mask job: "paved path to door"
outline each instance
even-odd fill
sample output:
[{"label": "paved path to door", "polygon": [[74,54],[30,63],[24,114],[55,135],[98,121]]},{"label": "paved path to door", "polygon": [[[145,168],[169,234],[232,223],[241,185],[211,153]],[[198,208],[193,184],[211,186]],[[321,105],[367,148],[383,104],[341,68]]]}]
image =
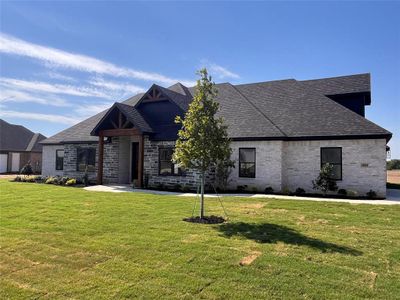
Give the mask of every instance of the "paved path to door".
[{"label": "paved path to door", "polygon": [[[304,200],[309,201],[332,202],[338,202],[356,204],[390,205],[400,205],[400,190],[387,189],[387,200],[362,200],[346,199],[324,198],[313,198],[309,197],[289,196],[278,195],[256,194],[223,194],[219,196],[226,197],[232,197],[255,198],[271,198],[289,200]],[[112,192],[116,193],[125,192],[136,192],[152,194],[159,195],[171,195],[187,197],[195,197],[198,195],[194,193],[180,193],[176,192],[160,191],[141,189],[134,189],[129,185],[97,185],[93,186],[85,187],[84,189],[89,191],[106,192]],[[205,197],[217,197],[217,194],[206,194]]]}]

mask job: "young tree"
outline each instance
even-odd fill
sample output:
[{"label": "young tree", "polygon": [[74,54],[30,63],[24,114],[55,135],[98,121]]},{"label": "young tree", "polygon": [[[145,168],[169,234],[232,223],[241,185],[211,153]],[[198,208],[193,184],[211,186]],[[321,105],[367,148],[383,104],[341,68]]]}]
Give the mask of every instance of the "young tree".
[{"label": "young tree", "polygon": [[204,218],[204,195],[205,175],[208,170],[219,162],[229,160],[231,154],[230,141],[227,134],[227,126],[224,125],[223,118],[215,116],[219,108],[219,104],[215,100],[217,93],[211,78],[206,69],[202,69],[197,73],[201,76],[197,83],[195,93],[193,100],[190,104],[184,118],[177,116],[175,122],[183,126],[179,131],[173,158],[174,161],[184,167],[199,170],[201,178],[201,191],[200,218]]},{"label": "young tree", "polygon": [[312,181],[313,187],[313,189],[320,190],[322,191],[325,196],[328,191],[336,191],[338,188],[335,180],[332,179],[331,176],[333,170],[333,166],[331,164],[327,163],[322,166],[322,167],[319,175],[315,181],[314,180]]}]

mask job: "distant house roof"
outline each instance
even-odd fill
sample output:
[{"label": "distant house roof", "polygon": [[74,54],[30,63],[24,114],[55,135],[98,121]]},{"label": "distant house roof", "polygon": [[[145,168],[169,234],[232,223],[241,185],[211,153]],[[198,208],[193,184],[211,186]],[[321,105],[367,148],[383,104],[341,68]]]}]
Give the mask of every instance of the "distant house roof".
[{"label": "distant house roof", "polygon": [[42,146],[39,142],[46,139],[46,137],[39,133],[35,133],[24,127],[25,126],[11,124],[1,119],[0,120],[0,151],[27,151],[42,152]]},{"label": "distant house roof", "polygon": [[[215,84],[218,94],[216,100],[220,105],[219,115],[223,117],[228,127],[228,134],[233,139],[241,140],[261,139],[280,140],[366,138],[380,137],[390,139],[391,133],[354,112],[330,99],[329,95],[361,93],[368,95],[370,100],[370,74],[360,74],[347,76],[301,81],[292,79],[246,84],[234,85],[227,83]],[[89,134],[107,112],[104,111],[51,137],[41,143],[46,144],[78,142],[96,142],[98,138]],[[184,111],[187,109],[195,92],[195,87],[188,88],[178,83],[168,88],[153,85]],[[136,95],[123,102],[124,106],[130,106],[135,107],[147,93]],[[163,128],[153,128],[156,136],[164,136],[170,139],[177,135],[156,133]],[[172,124],[164,129],[177,131],[176,125]],[[144,123],[139,118],[136,122]]]}]

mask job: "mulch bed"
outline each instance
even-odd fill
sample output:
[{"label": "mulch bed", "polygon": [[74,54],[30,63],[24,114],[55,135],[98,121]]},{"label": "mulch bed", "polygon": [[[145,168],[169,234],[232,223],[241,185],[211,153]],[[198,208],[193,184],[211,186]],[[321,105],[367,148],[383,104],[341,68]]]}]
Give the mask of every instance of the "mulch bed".
[{"label": "mulch bed", "polygon": [[226,220],[222,217],[218,216],[211,215],[213,216],[205,216],[202,218],[201,218],[198,216],[194,217],[184,218],[183,221],[194,223],[209,224],[218,224],[226,222],[224,221]]}]

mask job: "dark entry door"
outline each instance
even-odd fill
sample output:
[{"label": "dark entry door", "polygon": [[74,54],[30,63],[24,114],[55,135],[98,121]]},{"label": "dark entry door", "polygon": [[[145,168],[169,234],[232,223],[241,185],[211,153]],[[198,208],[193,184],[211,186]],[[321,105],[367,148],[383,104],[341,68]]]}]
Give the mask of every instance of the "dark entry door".
[{"label": "dark entry door", "polygon": [[132,148],[131,164],[132,162],[131,167],[132,181],[136,179],[138,179],[138,174],[139,156],[139,143],[135,142],[133,142],[132,145],[131,150]]}]

